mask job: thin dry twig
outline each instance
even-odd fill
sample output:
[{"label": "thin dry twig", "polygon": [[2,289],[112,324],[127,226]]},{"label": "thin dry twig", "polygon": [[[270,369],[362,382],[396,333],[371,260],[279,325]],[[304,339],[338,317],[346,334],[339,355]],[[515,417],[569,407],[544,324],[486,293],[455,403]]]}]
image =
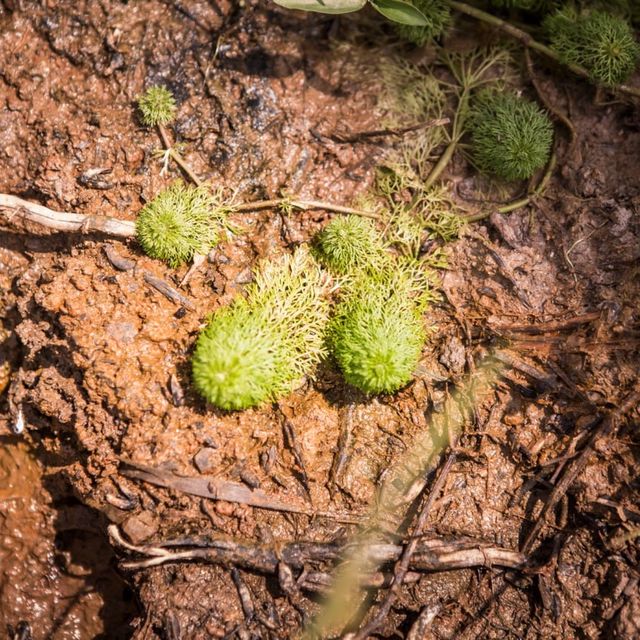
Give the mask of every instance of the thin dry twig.
[{"label": "thin dry twig", "polygon": [[450,453],[433,487],[420,512],[411,538],[404,549],[400,560],[396,566],[394,573],[393,582],[382,603],[373,618],[354,635],[350,636],[351,640],[364,640],[370,635],[383,623],[398,595],[410,566],[412,558],[417,549],[432,506],[436,498],[440,493],[455,459],[455,453]]},{"label": "thin dry twig", "polygon": [[155,289],[171,301],[184,307],[190,310],[194,310],[196,307],[192,301],[163,280],[146,271],[143,271],[143,278],[146,283]]},{"label": "thin dry twig", "polygon": [[442,118],[434,119],[417,124],[409,126],[397,128],[388,128],[377,130],[372,130],[352,133],[343,135],[335,133],[324,136],[340,144],[355,143],[367,138],[390,136],[401,136],[407,133],[418,131],[438,126],[442,126],[450,123],[450,119],[446,117]]},{"label": "thin dry twig", "polygon": [[640,402],[640,383],[636,383],[636,387],[618,407],[603,418],[596,419],[598,423],[581,453],[570,463],[562,476],[551,492],[540,514],[533,527],[527,536],[522,546],[522,552],[528,554],[535,543],[544,525],[547,514],[555,507],[571,485],[583,470],[587,463],[597,441],[611,433],[615,428],[618,421],[632,408]]},{"label": "thin dry twig", "polygon": [[362,517],[358,514],[317,511],[309,508],[307,504],[292,496],[272,496],[259,489],[251,489],[244,484],[213,477],[203,477],[179,476],[164,469],[150,467],[126,460],[122,460],[121,475],[144,481],[154,485],[169,488],[189,494],[211,499],[244,504],[255,507],[270,510],[307,515],[313,517],[321,517],[347,523],[356,524],[361,522]]},{"label": "thin dry twig", "polygon": [[30,202],[19,197],[7,194],[0,194],[0,209],[10,221],[17,216],[45,227],[59,231],[87,233],[92,232],[99,232],[118,237],[135,237],[135,222],[120,220],[111,217],[88,215],[66,212],[58,212],[36,203]]},{"label": "thin dry twig", "polygon": [[[353,547],[336,543],[323,543],[303,541],[289,542],[280,541],[271,545],[263,545],[226,538],[216,538],[175,540],[146,545],[135,545],[124,539],[117,525],[109,525],[108,532],[115,544],[142,557],[121,563],[124,568],[138,569],[185,561],[201,561],[215,564],[232,565],[249,570],[275,574],[282,563],[295,570],[302,570],[310,564],[336,563]],[[515,569],[524,567],[526,559],[523,553],[493,546],[470,538],[463,538],[450,540],[421,538],[418,543],[412,556],[410,564],[412,570],[425,572],[442,571],[475,567],[502,567]],[[398,561],[405,548],[401,545],[381,543],[364,547],[362,551],[373,558],[381,565]],[[381,575],[375,573],[373,582],[380,583]]]},{"label": "thin dry twig", "polygon": [[601,316],[601,312],[590,312],[562,320],[556,320],[536,324],[516,323],[489,323],[492,330],[503,332],[519,332],[531,334],[539,334],[551,332],[561,331],[598,320]]}]

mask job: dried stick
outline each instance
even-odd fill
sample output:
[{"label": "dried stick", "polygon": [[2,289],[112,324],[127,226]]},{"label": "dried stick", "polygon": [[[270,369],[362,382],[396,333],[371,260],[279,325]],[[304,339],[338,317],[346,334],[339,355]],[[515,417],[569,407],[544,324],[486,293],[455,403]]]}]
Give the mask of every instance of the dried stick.
[{"label": "dried stick", "polygon": [[539,334],[560,331],[598,320],[601,316],[601,312],[590,312],[564,320],[551,321],[537,324],[530,324],[518,323],[506,324],[502,323],[496,324],[490,323],[491,330],[510,332],[521,332],[531,334]]},{"label": "dried stick", "polygon": [[336,143],[344,144],[358,142],[362,139],[387,136],[401,136],[409,132],[413,132],[438,126],[442,126],[450,123],[450,119],[446,117],[423,122],[418,124],[397,128],[388,128],[377,130],[371,130],[359,132],[354,132],[346,135],[332,134],[326,136]]},{"label": "dried stick", "polygon": [[[16,216],[54,230],[69,232],[79,232],[83,233],[98,232],[121,237],[135,237],[135,223],[109,217],[79,214],[68,212],[58,212],[41,205],[7,194],[0,194],[0,210],[4,210],[5,217],[10,221]],[[12,213],[7,213],[8,209]]]},{"label": "dried stick", "polygon": [[[226,538],[208,538],[201,540],[171,541],[147,545],[135,545],[124,539],[117,525],[110,525],[107,531],[116,545],[144,557],[121,563],[124,568],[137,569],[184,561],[199,561],[216,564],[232,565],[249,570],[275,574],[281,562],[295,570],[303,570],[307,565],[339,561],[351,547],[335,543],[297,542],[278,542],[271,545],[262,545]],[[413,571],[431,572],[478,567],[490,567],[497,566],[516,569],[524,567],[526,559],[522,553],[497,547],[469,538],[451,540],[433,539],[420,539],[409,564]],[[396,562],[402,555],[404,547],[400,545],[380,543],[361,549],[381,564]],[[374,576],[377,582],[380,576]]]},{"label": "dried stick", "polygon": [[307,515],[313,517],[322,517],[346,523],[357,524],[361,522],[361,517],[357,514],[349,514],[317,511],[310,508],[296,497],[290,496],[273,496],[259,489],[252,489],[243,484],[214,477],[202,477],[180,476],[164,469],[150,467],[122,459],[121,474],[127,477],[133,478],[159,486],[169,488],[200,497],[243,504],[263,509]]},{"label": "dried stick", "polygon": [[417,520],[412,536],[402,553],[401,558],[394,571],[393,582],[383,601],[374,617],[354,635],[349,636],[350,640],[364,640],[376,630],[384,621],[397,597],[409,569],[412,558],[417,549],[432,506],[436,498],[440,493],[450,470],[455,459],[455,453],[450,453],[428,497],[425,501]]},{"label": "dried stick", "polygon": [[640,383],[636,387],[618,407],[607,415],[594,430],[581,453],[568,467],[559,481],[552,490],[533,527],[527,536],[522,546],[522,552],[528,554],[531,550],[540,533],[548,513],[555,507],[571,485],[582,471],[586,465],[597,441],[611,433],[614,429],[618,420],[627,412],[640,402]]}]

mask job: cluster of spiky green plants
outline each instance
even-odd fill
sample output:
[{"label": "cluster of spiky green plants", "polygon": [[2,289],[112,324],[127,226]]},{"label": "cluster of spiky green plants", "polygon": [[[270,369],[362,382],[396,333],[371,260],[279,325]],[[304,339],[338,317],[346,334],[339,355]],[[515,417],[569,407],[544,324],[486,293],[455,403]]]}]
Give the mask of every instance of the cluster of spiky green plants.
[{"label": "cluster of spiky green plants", "polygon": [[565,63],[581,65],[588,71],[594,82],[612,87],[624,82],[637,66],[640,55],[640,47],[628,22],[621,17],[602,11],[594,11],[579,13],[574,8],[566,8],[546,18],[544,22],[544,27],[550,41],[552,48],[556,50]]},{"label": "cluster of spiky green plants", "polygon": [[177,181],[158,194],[155,198],[146,204],[140,212],[136,221],[136,236],[146,254],[151,257],[167,261],[173,268],[192,259],[195,254],[206,254],[219,240],[219,235],[231,210],[222,201],[218,194],[213,193],[207,186],[190,186],[181,181]]},{"label": "cluster of spiky green plants", "polygon": [[423,305],[418,295],[419,281],[416,277],[416,271],[407,263],[391,260],[384,268],[376,272],[361,272],[346,288],[332,318],[329,331],[330,346],[345,379],[348,383],[368,394],[387,393],[396,391],[410,381],[420,357],[425,338],[425,334],[422,317]]},{"label": "cluster of spiky green plants", "polygon": [[174,119],[176,111],[176,105],[175,100],[170,90],[163,86],[159,85],[148,88],[138,99],[138,105],[143,123],[148,126],[167,125]]},{"label": "cluster of spiky green plants", "polygon": [[472,138],[472,158],[480,170],[506,180],[517,180],[529,178],[549,160],[553,138],[553,126],[547,114],[535,103],[509,92],[498,92],[490,90],[484,90],[477,95],[472,105],[469,120],[469,127]]},{"label": "cluster of spiky green plants", "polygon": [[277,398],[291,390],[296,382],[309,373],[325,352],[325,332],[329,316],[329,307],[325,290],[325,276],[306,249],[302,247],[276,261],[261,263],[245,297],[239,297],[228,306],[214,314],[198,338],[192,361],[192,369],[194,384],[199,393],[208,401],[221,409],[232,410],[246,409]]},{"label": "cluster of spiky green plants", "polygon": [[376,228],[374,223],[369,219],[353,215],[334,218],[318,235],[315,240],[316,251],[319,259],[329,270],[338,275],[346,275],[361,269],[374,268],[380,265],[384,251],[384,246],[381,235]]},{"label": "cluster of spiky green plants", "polygon": [[522,9],[522,10],[535,12],[547,10],[553,5],[553,0],[490,0],[491,5],[498,8],[513,9]]},{"label": "cluster of spiky green plants", "polygon": [[403,39],[416,45],[421,46],[443,34],[451,20],[451,15],[449,5],[443,0],[410,0],[410,4],[414,6],[422,13],[428,23],[423,26],[415,26],[404,24],[395,24],[394,26],[397,34]]}]

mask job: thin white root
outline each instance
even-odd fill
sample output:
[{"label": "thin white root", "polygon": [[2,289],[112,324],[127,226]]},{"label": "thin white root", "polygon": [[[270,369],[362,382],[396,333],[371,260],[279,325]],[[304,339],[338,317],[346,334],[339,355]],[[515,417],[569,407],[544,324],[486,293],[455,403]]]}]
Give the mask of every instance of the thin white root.
[{"label": "thin white root", "polygon": [[7,194],[0,194],[0,210],[9,221],[17,216],[48,228],[68,232],[80,232],[85,233],[97,231],[113,236],[126,237],[135,236],[135,226],[134,222],[119,220],[111,217],[87,215],[68,212],[58,212],[41,205]]}]

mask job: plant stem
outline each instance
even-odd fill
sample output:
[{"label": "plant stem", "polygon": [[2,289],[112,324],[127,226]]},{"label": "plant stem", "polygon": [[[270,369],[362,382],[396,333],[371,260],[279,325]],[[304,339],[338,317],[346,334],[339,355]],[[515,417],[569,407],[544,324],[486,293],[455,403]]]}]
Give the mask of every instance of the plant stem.
[{"label": "plant stem", "polygon": [[461,115],[463,111],[467,107],[469,94],[469,87],[465,86],[460,96],[452,127],[451,141],[440,158],[427,177],[424,184],[424,189],[429,189],[440,176],[447,166],[451,159],[463,134],[461,123],[462,119]]},{"label": "plant stem", "polygon": [[232,206],[233,212],[252,211],[270,208],[275,208],[288,205],[301,210],[320,209],[337,213],[356,215],[373,219],[381,219],[381,216],[372,212],[315,200],[290,199],[285,197],[283,198],[259,201]]},{"label": "plant stem", "polygon": [[[588,70],[581,66],[563,61],[557,52],[545,45],[535,40],[526,32],[516,27],[504,20],[470,5],[456,0],[446,0],[450,7],[459,12],[496,27],[505,33],[520,41],[527,47],[536,50],[551,59],[565,66],[574,73],[579,76],[594,82]],[[627,94],[640,97],[640,88],[633,87],[624,84],[613,87],[617,90]]]},{"label": "plant stem", "polygon": [[[540,195],[546,188],[556,165],[556,156],[554,152],[548,161],[545,172],[538,185],[527,196],[511,202],[495,210],[498,213],[505,214],[527,205],[536,197]],[[465,222],[477,222],[490,216],[494,212],[490,211],[484,211],[464,218]]]},{"label": "plant stem", "polygon": [[202,182],[195,174],[179,153],[171,144],[166,130],[163,125],[158,124],[157,127],[163,145],[166,151],[168,151],[171,157],[182,170],[196,186],[200,186]]}]

